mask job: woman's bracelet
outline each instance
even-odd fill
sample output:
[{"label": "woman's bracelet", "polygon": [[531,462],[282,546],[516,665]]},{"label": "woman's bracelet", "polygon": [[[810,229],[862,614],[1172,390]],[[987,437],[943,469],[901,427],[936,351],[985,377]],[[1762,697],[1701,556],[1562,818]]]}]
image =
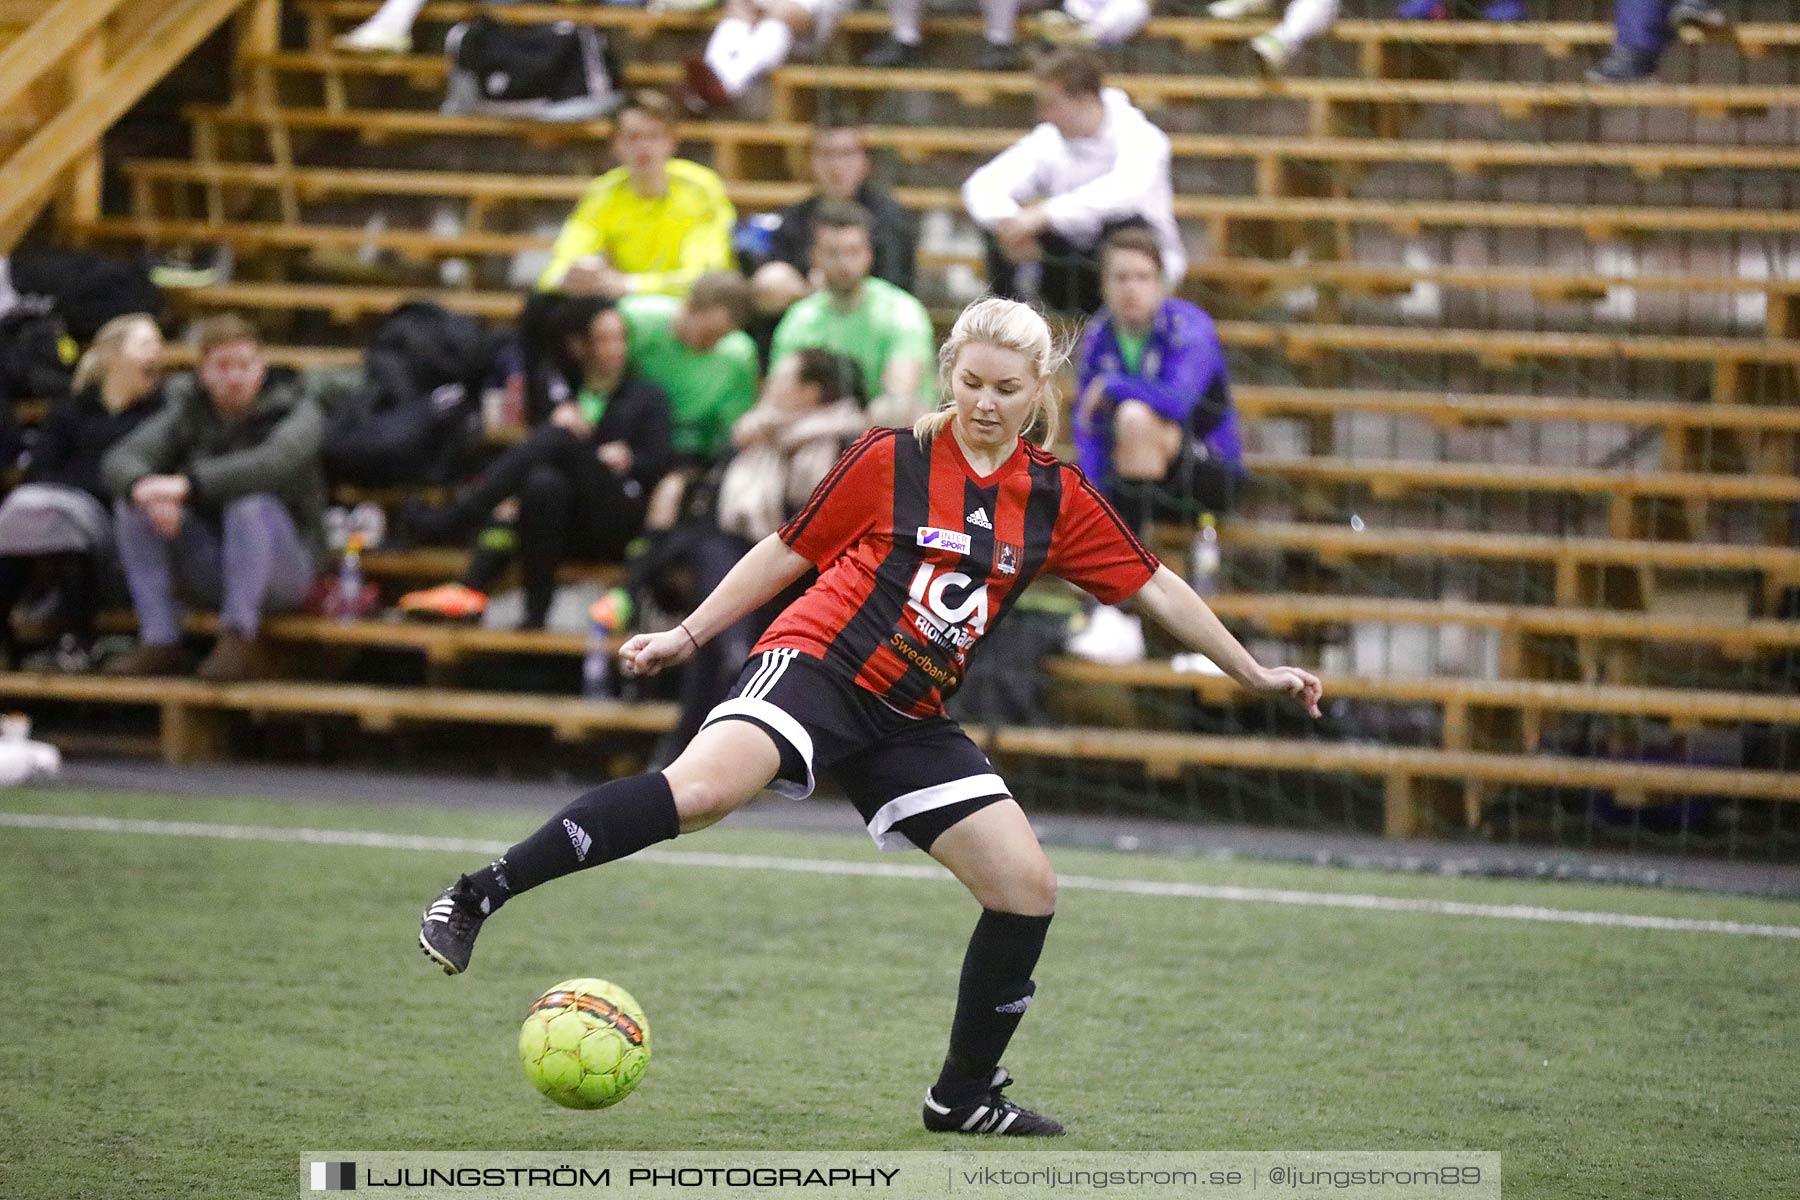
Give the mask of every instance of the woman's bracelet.
[{"label": "woman's bracelet", "polygon": [[678,622],[678,627],[686,635],[693,646],[696,652],[701,648],[697,640],[690,630],[688,630],[684,622]]}]

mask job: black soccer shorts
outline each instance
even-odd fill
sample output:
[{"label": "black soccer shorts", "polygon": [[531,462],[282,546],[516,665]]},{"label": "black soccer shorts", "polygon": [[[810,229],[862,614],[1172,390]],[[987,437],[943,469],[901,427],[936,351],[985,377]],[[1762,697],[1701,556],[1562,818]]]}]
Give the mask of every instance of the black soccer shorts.
[{"label": "black soccer shorts", "polygon": [[712,710],[701,728],[723,720],[746,720],[770,734],[781,753],[781,769],[769,789],[794,798],[805,798],[814,790],[815,769],[829,770],[852,800],[878,847],[884,850],[904,849],[908,843],[927,850],[941,833],[969,814],[1011,796],[1006,783],[960,726],[948,717],[910,718],[891,708],[874,695],[796,649],[775,649],[752,657],[726,700]]}]

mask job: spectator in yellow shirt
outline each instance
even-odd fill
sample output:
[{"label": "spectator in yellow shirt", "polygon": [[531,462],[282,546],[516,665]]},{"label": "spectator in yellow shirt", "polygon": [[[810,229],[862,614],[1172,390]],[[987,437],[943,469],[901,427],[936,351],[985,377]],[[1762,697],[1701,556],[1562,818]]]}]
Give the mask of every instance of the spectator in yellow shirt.
[{"label": "spectator in yellow shirt", "polygon": [[718,174],[703,166],[675,157],[675,106],[660,92],[634,91],[617,113],[613,149],[621,165],[593,181],[558,235],[549,265],[538,281],[538,290],[616,298],[641,292],[683,296],[702,272],[734,267],[730,240],[737,216]]}]

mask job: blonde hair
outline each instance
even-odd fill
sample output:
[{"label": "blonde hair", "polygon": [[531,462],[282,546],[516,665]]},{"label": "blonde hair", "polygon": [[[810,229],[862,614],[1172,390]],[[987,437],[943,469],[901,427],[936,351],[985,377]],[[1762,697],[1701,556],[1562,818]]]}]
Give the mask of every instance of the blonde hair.
[{"label": "blonde hair", "polygon": [[1036,393],[1021,434],[1042,448],[1051,445],[1057,436],[1060,406],[1053,379],[1067,356],[1067,349],[1059,344],[1043,314],[1027,303],[991,296],[972,301],[959,315],[938,354],[940,407],[914,423],[915,436],[924,443],[946,428],[955,416],[952,370],[963,348],[972,343],[990,344],[1022,354],[1036,370]]},{"label": "blonde hair", "polygon": [[88,348],[80,357],[73,376],[71,390],[77,393],[103,381],[132,329],[141,322],[156,326],[154,318],[146,313],[131,313],[112,318],[97,331]]}]

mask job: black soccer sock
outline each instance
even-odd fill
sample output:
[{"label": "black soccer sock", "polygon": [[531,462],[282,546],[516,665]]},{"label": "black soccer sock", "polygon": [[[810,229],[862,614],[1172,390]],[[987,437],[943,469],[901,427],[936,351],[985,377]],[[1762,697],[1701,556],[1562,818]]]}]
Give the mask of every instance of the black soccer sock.
[{"label": "black soccer sock", "polygon": [[679,834],[679,817],[669,783],[659,771],[609,782],[580,796],[493,864],[469,876],[471,882],[489,901],[489,912],[510,897],[567,874],[623,858],[659,842],[672,839]]},{"label": "black soccer sock", "polygon": [[984,909],[972,935],[964,960],[948,1053],[938,1080],[932,1089],[937,1102],[951,1108],[971,1102],[987,1092],[999,1061],[1024,1014],[1036,989],[1031,974],[1041,953],[1052,915],[1033,916]]},{"label": "black soccer sock", "polygon": [[517,535],[511,524],[495,522],[483,528],[476,537],[467,565],[459,581],[465,586],[487,594],[504,573],[517,552]]},{"label": "black soccer sock", "polygon": [[1158,486],[1157,481],[1114,477],[1108,492],[1116,498],[1115,508],[1130,525],[1135,536],[1146,543],[1151,539],[1155,517]]}]

